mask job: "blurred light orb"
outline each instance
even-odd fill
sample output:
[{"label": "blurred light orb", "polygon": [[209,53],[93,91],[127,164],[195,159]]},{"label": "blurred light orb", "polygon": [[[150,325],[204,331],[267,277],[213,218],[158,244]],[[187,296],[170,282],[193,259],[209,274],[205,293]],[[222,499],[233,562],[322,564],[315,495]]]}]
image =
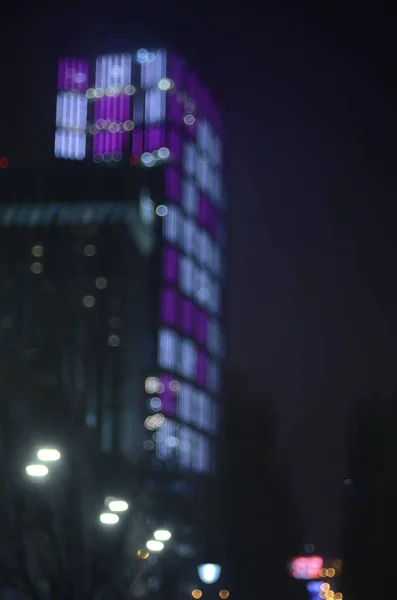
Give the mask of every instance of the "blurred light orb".
[{"label": "blurred light orb", "polygon": [[154,166],[156,161],[152,154],[148,152],[144,152],[141,157],[141,161],[145,166],[150,167]]},{"label": "blurred light orb", "polygon": [[41,274],[43,271],[43,264],[40,262],[33,262],[31,265],[30,269],[33,274]]},{"label": "blurred light orb", "polygon": [[149,551],[158,552],[162,551],[164,548],[164,543],[160,541],[156,540],[149,540],[148,542],[147,540],[146,546]]},{"label": "blurred light orb", "polygon": [[207,563],[198,566],[198,574],[200,579],[203,583],[212,584],[216,582],[220,578],[221,572],[221,565],[212,563]]},{"label": "blurred light orb", "polygon": [[149,399],[149,407],[153,410],[160,410],[162,405],[162,403],[160,399],[156,397]]},{"label": "blurred light orb", "polygon": [[226,600],[230,595],[230,592],[227,590],[221,590],[219,593],[219,595],[222,600]]},{"label": "blurred light orb", "polygon": [[123,500],[111,500],[108,505],[109,509],[113,512],[124,512],[128,510],[129,506],[127,502]]},{"label": "blurred light orb", "polygon": [[210,295],[210,293],[208,289],[203,287],[197,291],[197,296],[199,300],[204,301],[208,299]]},{"label": "blurred light orb", "polygon": [[203,593],[202,591],[198,589],[193,589],[191,593],[193,598],[196,600],[198,600],[202,597]]},{"label": "blurred light orb", "polygon": [[136,88],[132,85],[126,85],[124,89],[124,93],[129,96],[131,96],[136,92]]},{"label": "blurred light orb", "polygon": [[101,276],[96,278],[95,283],[96,287],[101,290],[105,289],[107,286],[107,280],[105,277]]},{"label": "blurred light orb", "polygon": [[43,256],[44,252],[44,248],[42,245],[38,244],[32,247],[31,252],[34,257],[39,258]]},{"label": "blurred light orb", "polygon": [[330,589],[330,585],[327,583],[322,583],[320,587],[321,591],[325,591],[324,592],[329,590]]},{"label": "blurred light orb", "polygon": [[156,530],[153,535],[154,535],[155,540],[161,541],[162,542],[167,541],[171,539],[172,535],[170,531],[165,529],[158,529],[160,530]]},{"label": "blurred light orb", "polygon": [[164,205],[158,205],[156,209],[156,214],[161,217],[162,217],[166,216],[168,212],[168,208]]},{"label": "blurred light orb", "polygon": [[143,64],[147,62],[148,60],[148,51],[145,49],[142,48],[137,51],[137,61],[141,64]]},{"label": "blurred light orb", "polygon": [[167,91],[171,89],[173,86],[173,81],[167,78],[162,78],[158,83],[158,85],[159,89],[163,91]]},{"label": "blurred light orb", "polygon": [[113,334],[108,337],[108,344],[112,347],[116,347],[120,346],[121,341],[119,336],[115,334]]},{"label": "blurred light orb", "polygon": [[159,379],[156,377],[147,377],[145,381],[145,391],[150,394],[154,393],[158,393],[157,392],[159,388]]},{"label": "blurred light orb", "polygon": [[180,391],[181,387],[180,383],[176,380],[172,380],[169,384],[169,387],[171,391],[176,392]]},{"label": "blurred light orb", "polygon": [[61,457],[61,456],[60,452],[56,449],[52,448],[41,448],[37,453],[37,455],[38,459],[44,462],[50,461],[50,462],[54,461],[58,461]]},{"label": "blurred light orb", "polygon": [[76,72],[78,73],[75,73],[74,79],[77,83],[81,83],[85,82],[87,78],[86,74],[81,72]]},{"label": "blurred light orb", "polygon": [[94,99],[96,95],[96,93],[95,89],[91,88],[88,88],[86,92],[86,97],[89,99]]},{"label": "blurred light orb", "polygon": [[119,518],[117,514],[113,513],[102,513],[99,518],[100,518],[101,523],[108,525],[113,525],[118,523],[119,522]]},{"label": "blurred light orb", "polygon": [[123,127],[125,131],[132,131],[134,128],[134,124],[132,120],[128,120],[123,123]]},{"label": "blurred light orb", "polygon": [[165,416],[160,413],[157,413],[157,414],[149,416],[146,418],[144,424],[147,429],[151,431],[154,431],[161,427],[165,422],[166,420]]},{"label": "blurred light orb", "polygon": [[105,94],[105,90],[102,88],[96,88],[95,93],[96,98],[100,98],[104,96]]},{"label": "blurred light orb", "polygon": [[189,126],[192,126],[195,122],[196,120],[194,116],[190,114],[186,114],[183,118],[185,124]]},{"label": "blurred light orb", "polygon": [[48,466],[46,466],[42,464],[35,464],[31,465],[28,465],[25,470],[27,474],[31,477],[43,477],[47,476],[49,471],[47,467]]},{"label": "blurred light orb", "polygon": [[168,159],[170,156],[170,151],[169,149],[165,147],[162,147],[158,149],[158,157],[161,159]]},{"label": "blurred light orb", "polygon": [[139,549],[137,553],[138,557],[142,559],[143,560],[147,560],[145,559],[149,558],[150,554],[147,550]]},{"label": "blurred light orb", "polygon": [[155,443],[151,440],[145,440],[144,444],[143,445],[144,449],[148,451],[153,450],[155,447]]},{"label": "blurred light orb", "polygon": [[90,308],[94,306],[96,301],[95,300],[94,296],[90,295],[83,296],[82,303],[86,308]]},{"label": "blurred light orb", "polygon": [[91,257],[95,255],[96,253],[96,248],[94,245],[90,244],[89,244],[84,247],[84,253],[86,256]]}]

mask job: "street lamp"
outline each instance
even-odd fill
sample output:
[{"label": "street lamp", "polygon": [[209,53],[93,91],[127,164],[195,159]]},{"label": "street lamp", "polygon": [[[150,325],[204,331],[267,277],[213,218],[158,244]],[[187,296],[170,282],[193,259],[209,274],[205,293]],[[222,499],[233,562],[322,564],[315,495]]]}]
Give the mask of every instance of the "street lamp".
[{"label": "street lamp", "polygon": [[45,462],[50,462],[57,461],[60,459],[61,455],[59,451],[57,449],[53,448],[42,448],[38,450],[37,454],[37,458],[42,461]]},{"label": "street lamp", "polygon": [[117,514],[113,513],[102,513],[99,518],[100,518],[101,523],[108,525],[113,525],[118,523],[119,522],[119,518]]},{"label": "street lamp", "polygon": [[48,470],[47,466],[46,466],[42,464],[32,464],[34,465],[30,465],[26,466],[25,470],[27,474],[31,477],[43,477],[47,476],[49,471]]},{"label": "street lamp", "polygon": [[209,584],[213,584],[220,578],[221,572],[221,566],[217,564],[211,563],[207,563],[198,566],[198,572],[200,579],[203,583]]},{"label": "street lamp", "polygon": [[163,542],[166,541],[170,540],[172,536],[171,532],[167,530],[159,530],[161,529],[157,530],[153,533],[155,540]]},{"label": "street lamp", "polygon": [[148,542],[147,540],[146,546],[149,551],[158,552],[163,550],[164,548],[164,543],[160,541],[156,540],[149,540]]}]

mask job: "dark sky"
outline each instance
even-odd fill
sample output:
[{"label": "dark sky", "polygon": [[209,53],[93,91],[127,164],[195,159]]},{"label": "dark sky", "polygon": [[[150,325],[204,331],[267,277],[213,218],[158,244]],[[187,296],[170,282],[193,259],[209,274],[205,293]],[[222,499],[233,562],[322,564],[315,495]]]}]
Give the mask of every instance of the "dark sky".
[{"label": "dark sky", "polygon": [[[15,136],[0,135],[0,152],[15,151],[22,141],[32,148],[23,119],[30,120],[39,138],[38,152],[53,145],[45,121],[53,108],[54,60],[63,52],[92,53],[137,46],[144,40],[180,49],[211,84],[224,109],[226,127],[227,172],[231,213],[230,290],[231,362],[271,391],[282,421],[282,442],[289,447],[297,494],[306,516],[308,538],[333,546],[344,474],[343,414],[355,396],[376,390],[392,391],[395,386],[395,365],[397,356],[396,279],[397,254],[395,249],[397,136],[395,46],[396,22],[373,2],[367,10],[364,3],[271,3],[263,7],[254,3],[186,2],[121,2],[86,5],[63,4],[47,13],[39,4],[24,10],[21,4],[10,5],[3,15],[2,61],[8,88],[2,118],[15,120]],[[42,104],[43,124],[34,117]]]}]

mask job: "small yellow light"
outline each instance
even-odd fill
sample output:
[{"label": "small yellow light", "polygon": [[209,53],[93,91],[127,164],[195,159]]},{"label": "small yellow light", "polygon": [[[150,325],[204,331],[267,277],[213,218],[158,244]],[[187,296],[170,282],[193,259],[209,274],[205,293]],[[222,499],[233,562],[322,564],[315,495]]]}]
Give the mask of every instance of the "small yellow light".
[{"label": "small yellow light", "polygon": [[328,590],[330,591],[325,592],[325,597],[327,600],[332,599],[334,598],[334,594],[333,590]]},{"label": "small yellow light", "polygon": [[150,553],[148,551],[140,549],[137,553],[138,557],[144,560],[146,560],[150,555]]},{"label": "small yellow light", "polygon": [[337,592],[336,594],[335,592],[334,599],[337,600],[343,600],[343,594],[341,592]]},{"label": "small yellow light", "polygon": [[335,576],[335,569],[333,568],[331,568],[327,570],[327,576],[331,578]]},{"label": "small yellow light", "polygon": [[192,597],[196,600],[200,599],[201,598],[203,594],[201,590],[197,589],[194,589],[192,592]]},{"label": "small yellow light", "polygon": [[326,583],[323,583],[321,586],[321,590],[324,591],[328,591],[330,588],[330,584]]},{"label": "small yellow light", "polygon": [[222,600],[226,600],[230,595],[230,592],[227,590],[221,590],[219,593],[219,595]]}]

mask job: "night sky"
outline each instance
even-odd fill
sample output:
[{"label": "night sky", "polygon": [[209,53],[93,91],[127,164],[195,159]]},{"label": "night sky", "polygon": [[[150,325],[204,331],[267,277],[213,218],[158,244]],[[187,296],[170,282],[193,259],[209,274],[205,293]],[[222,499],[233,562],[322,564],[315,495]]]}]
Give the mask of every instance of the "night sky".
[{"label": "night sky", "polygon": [[377,390],[390,392],[397,388],[395,365],[397,354],[396,282],[397,253],[395,248],[397,139],[395,50],[396,22],[373,3],[369,6],[326,3],[326,7],[307,4],[300,10],[285,2],[259,9],[254,3],[168,3],[157,0],[140,4],[123,0],[117,3],[97,4],[83,10],[72,3],[47,13],[35,6],[26,10],[23,24],[21,5],[10,6],[3,16],[1,47],[8,92],[2,99],[2,119],[16,123],[12,133],[0,130],[0,154],[17,155],[22,145],[33,158],[52,150],[52,121],[48,124],[55,99],[55,64],[59,53],[92,54],[151,44],[175,47],[190,60],[214,90],[224,110],[226,130],[227,178],[231,217],[230,254],[230,293],[231,363],[270,391],[281,419],[281,444],[288,446],[297,498],[305,513],[307,539],[332,552],[335,546],[341,493],[345,476],[344,443],[344,416],[355,397]]}]

